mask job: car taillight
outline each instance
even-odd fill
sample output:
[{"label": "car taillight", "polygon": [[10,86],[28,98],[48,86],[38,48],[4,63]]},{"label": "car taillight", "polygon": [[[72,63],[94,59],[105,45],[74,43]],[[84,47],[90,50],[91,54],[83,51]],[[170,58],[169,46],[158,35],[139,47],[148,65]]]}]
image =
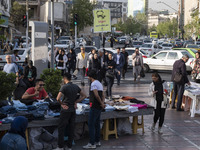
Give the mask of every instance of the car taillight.
[{"label": "car taillight", "polygon": [[148,57],[144,55],[141,57],[146,58]]},{"label": "car taillight", "polygon": [[152,49],[147,50],[150,51],[152,51]]},{"label": "car taillight", "polygon": [[2,61],[2,58],[0,58],[0,61]]}]

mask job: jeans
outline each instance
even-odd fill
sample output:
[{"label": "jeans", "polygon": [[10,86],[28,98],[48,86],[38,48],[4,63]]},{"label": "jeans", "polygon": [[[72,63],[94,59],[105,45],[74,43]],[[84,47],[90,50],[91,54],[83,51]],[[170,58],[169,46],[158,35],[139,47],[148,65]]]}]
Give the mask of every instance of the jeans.
[{"label": "jeans", "polygon": [[119,72],[120,70],[120,74],[119,75],[117,71],[116,74],[116,76],[117,82],[119,85],[121,77],[121,72],[123,71],[121,71],[122,69],[119,64],[118,66],[117,64],[116,68]]},{"label": "jeans", "polygon": [[177,95],[178,95],[177,108],[177,110],[181,109],[183,95],[185,86],[183,85],[185,84],[178,84],[174,82],[173,83],[173,90],[174,90],[172,98],[172,107],[175,107],[175,100]]},{"label": "jeans", "polygon": [[112,96],[112,87],[114,82],[114,78],[106,77],[107,88],[106,92],[108,97],[109,95],[109,97]]},{"label": "jeans", "polygon": [[84,82],[85,74],[86,69],[84,68],[80,68],[79,71],[80,71],[81,83],[83,83]]},{"label": "jeans", "polygon": [[91,143],[93,146],[95,142],[99,142],[100,140],[100,122],[101,110],[93,108],[90,108],[89,117],[88,125],[89,129],[89,140],[90,138],[89,143]]},{"label": "jeans", "polygon": [[61,111],[60,116],[60,118],[58,128],[58,146],[59,148],[63,148],[64,146],[64,137],[66,126],[68,125],[70,133],[69,131],[69,134],[67,144],[68,148],[71,148],[72,146],[72,144],[74,137],[75,122],[76,112],[69,112]]}]

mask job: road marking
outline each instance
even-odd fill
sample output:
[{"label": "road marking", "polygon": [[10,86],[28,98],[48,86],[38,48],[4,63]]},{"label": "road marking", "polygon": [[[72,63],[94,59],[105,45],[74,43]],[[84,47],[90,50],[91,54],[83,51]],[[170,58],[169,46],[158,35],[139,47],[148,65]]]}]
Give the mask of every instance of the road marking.
[{"label": "road marking", "polygon": [[196,120],[193,121],[196,122],[198,124],[200,124],[200,121]]},{"label": "road marking", "polygon": [[186,141],[192,145],[199,150],[200,150],[200,147],[190,140],[183,135],[181,135],[170,127],[166,125],[163,125],[170,130],[172,132]]}]

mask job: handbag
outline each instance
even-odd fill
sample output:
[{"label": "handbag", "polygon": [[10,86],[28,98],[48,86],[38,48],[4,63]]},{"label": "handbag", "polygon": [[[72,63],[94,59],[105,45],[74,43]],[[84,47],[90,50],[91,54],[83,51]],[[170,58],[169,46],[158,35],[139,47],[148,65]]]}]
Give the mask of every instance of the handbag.
[{"label": "handbag", "polygon": [[176,72],[174,76],[174,82],[179,83],[183,82],[182,81],[182,79],[183,77],[181,73]]},{"label": "handbag", "polygon": [[114,78],[114,71],[110,70],[106,71],[106,72],[105,76],[110,78]]},{"label": "handbag", "polygon": [[144,78],[145,76],[145,75],[143,67],[142,68],[140,73],[140,77]]}]

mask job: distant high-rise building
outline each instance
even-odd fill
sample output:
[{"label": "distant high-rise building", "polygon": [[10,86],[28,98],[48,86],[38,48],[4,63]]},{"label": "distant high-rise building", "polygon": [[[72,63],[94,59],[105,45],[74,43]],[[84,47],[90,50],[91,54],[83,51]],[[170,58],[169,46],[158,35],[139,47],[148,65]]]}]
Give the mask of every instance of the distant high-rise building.
[{"label": "distant high-rise building", "polygon": [[148,14],[148,0],[128,0],[128,16],[135,16],[139,13],[143,13]]}]

